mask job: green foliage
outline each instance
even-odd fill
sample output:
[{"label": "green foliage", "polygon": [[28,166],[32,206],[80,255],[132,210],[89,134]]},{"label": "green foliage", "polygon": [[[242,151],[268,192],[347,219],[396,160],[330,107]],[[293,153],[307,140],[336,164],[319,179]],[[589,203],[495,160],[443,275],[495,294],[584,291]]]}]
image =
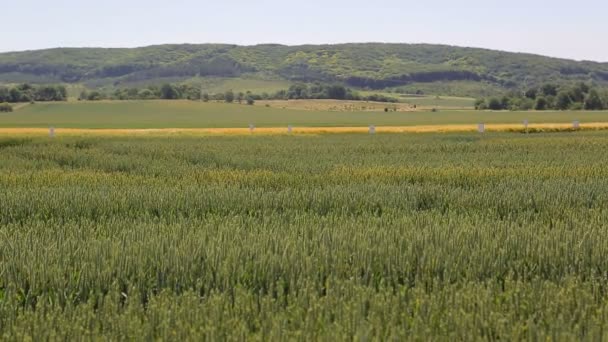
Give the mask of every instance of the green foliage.
[{"label": "green foliage", "polygon": [[475,109],[480,110],[484,110],[488,108],[487,105],[486,100],[484,99],[477,99],[474,105]]},{"label": "green foliage", "polygon": [[558,87],[557,85],[548,83],[549,84],[545,84],[541,87],[541,91],[543,95],[548,96],[556,96],[558,91]]},{"label": "green foliage", "polygon": [[231,90],[227,90],[224,95],[224,99],[226,103],[233,103],[235,98],[234,92]]},{"label": "green foliage", "polygon": [[503,105],[499,99],[497,98],[490,98],[488,102],[488,108],[492,110],[500,110],[504,109]]},{"label": "green foliage", "polygon": [[0,102],[19,103],[35,101],[47,102],[48,101],[67,101],[67,90],[65,86],[61,85],[45,85],[35,86],[25,83],[20,85],[12,87],[4,87],[0,86]]},{"label": "green foliage", "polygon": [[13,107],[8,103],[0,103],[0,112],[11,112],[13,111]]},{"label": "green foliage", "polygon": [[572,105],[573,102],[570,96],[570,93],[564,90],[563,90],[558,93],[556,101],[556,108],[560,110],[565,110],[569,109]]},{"label": "green foliage", "polygon": [[591,89],[585,99],[584,106],[585,109],[590,110],[600,110],[606,108],[606,104],[605,100],[600,97],[599,93],[595,89]]},{"label": "green foliage", "polygon": [[422,341],[605,340],[608,321],[608,292],[605,271],[608,267],[608,211],[608,140],[605,131],[567,134],[406,134],[291,136],[230,136],[112,137],[0,138],[0,335],[2,340],[307,340],[418,340]]},{"label": "green foliage", "polygon": [[86,99],[89,101],[98,101],[104,99],[105,97],[103,94],[98,91],[93,91],[89,93],[88,94]]},{"label": "green foliage", "polygon": [[[290,46],[272,45],[245,46],[225,45],[167,45],[130,49],[59,49],[6,53],[0,54],[0,82],[20,82],[31,79],[37,82],[49,82],[125,84],[142,81],[159,81],[173,77],[172,83],[199,76],[206,79],[227,78],[242,80],[254,78],[266,80],[334,83],[362,89],[406,88],[409,94],[418,89],[439,91],[445,95],[472,96],[494,96],[519,87],[534,79],[537,87],[549,81],[554,86],[592,81],[603,86],[608,85],[608,63],[579,62],[533,55],[447,46],[419,44],[357,44]],[[467,84],[468,90],[461,92],[455,83]],[[547,96],[556,96],[555,87],[543,93]],[[232,87],[235,91],[245,90]]]},{"label": "green foliage", "polygon": [[536,99],[535,108],[533,109],[538,110],[546,110],[548,107],[548,102],[545,97],[537,97]]},{"label": "green foliage", "polygon": [[542,110],[554,109],[559,110],[578,110],[582,109],[593,110],[599,110],[608,109],[608,94],[602,94],[595,88],[590,87],[586,84],[581,82],[573,86],[557,86],[553,84],[547,84],[538,89],[529,89],[523,95],[513,92],[499,100],[497,98],[481,99],[476,102],[475,109],[486,109],[527,110],[531,109]]},{"label": "green foliage", "polygon": [[169,84],[164,84],[160,89],[160,98],[163,99],[170,100],[179,99],[181,96],[179,91],[173,85]]}]

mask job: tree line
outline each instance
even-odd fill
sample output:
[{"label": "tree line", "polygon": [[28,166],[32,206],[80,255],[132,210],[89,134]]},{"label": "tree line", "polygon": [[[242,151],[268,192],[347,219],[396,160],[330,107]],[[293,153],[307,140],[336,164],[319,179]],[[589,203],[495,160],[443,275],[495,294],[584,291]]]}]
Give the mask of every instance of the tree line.
[{"label": "tree line", "polygon": [[475,108],[479,110],[555,110],[599,110],[608,109],[608,92],[603,92],[584,83],[568,86],[561,86],[549,83],[537,88],[532,88],[520,93],[512,92],[502,97],[494,97],[478,99],[475,104]]},{"label": "tree line", "polygon": [[12,87],[0,86],[0,103],[15,103],[32,102],[36,101],[40,102],[53,101],[66,101],[68,96],[66,87],[61,85],[44,85],[36,86],[28,84],[22,84]]},{"label": "tree line", "polygon": [[291,85],[289,88],[272,93],[265,92],[258,94],[250,92],[235,92],[231,90],[213,94],[203,91],[200,87],[189,84],[165,84],[161,86],[150,86],[143,88],[119,88],[108,94],[98,90],[92,91],[84,91],[79,95],[79,100],[93,101],[106,99],[115,100],[150,100],[159,99],[172,100],[181,99],[209,101],[218,101],[230,103],[234,102],[252,104],[260,100],[285,100],[308,99],[326,99],[381,102],[399,102],[396,98],[375,94],[367,96],[362,96],[353,90],[341,85],[331,85],[315,83],[310,85],[304,83]]}]

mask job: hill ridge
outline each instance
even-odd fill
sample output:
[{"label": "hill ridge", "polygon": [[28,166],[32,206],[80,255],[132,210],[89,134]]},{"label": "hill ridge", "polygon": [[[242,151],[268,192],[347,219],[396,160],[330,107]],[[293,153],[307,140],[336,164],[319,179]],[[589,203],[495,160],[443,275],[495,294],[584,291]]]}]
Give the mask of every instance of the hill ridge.
[{"label": "hill ridge", "polygon": [[381,89],[419,84],[443,84],[451,82],[464,82],[490,85],[503,90],[516,89],[548,82],[561,83],[586,82],[608,87],[608,63],[589,61],[578,61],[529,53],[501,51],[481,48],[419,43],[415,44],[397,43],[352,43],[293,46],[267,43],[249,46],[230,44],[169,44],[130,48],[60,48],[0,53],[0,82],[9,83],[28,81],[35,83],[84,83],[107,84],[118,86],[135,82],[155,82],[163,78],[186,79],[198,76],[208,77],[271,79],[292,82],[322,82],[339,83],[358,88]]}]

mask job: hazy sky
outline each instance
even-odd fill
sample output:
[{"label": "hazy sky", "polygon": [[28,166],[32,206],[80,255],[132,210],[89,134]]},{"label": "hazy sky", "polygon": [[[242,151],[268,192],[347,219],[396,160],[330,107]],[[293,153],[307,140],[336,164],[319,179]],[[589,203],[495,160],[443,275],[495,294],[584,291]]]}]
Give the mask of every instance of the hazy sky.
[{"label": "hazy sky", "polygon": [[3,5],[1,51],[9,51],[58,47],[130,47],[168,43],[230,43],[250,45],[261,43],[279,43],[291,45],[309,43],[373,42],[436,43],[534,53],[567,58],[608,61],[608,19],[608,0],[420,0],[416,1],[394,0],[298,0],[294,1],[262,0],[203,1],[199,0],[106,0],[102,1],[72,0],[15,0]]}]

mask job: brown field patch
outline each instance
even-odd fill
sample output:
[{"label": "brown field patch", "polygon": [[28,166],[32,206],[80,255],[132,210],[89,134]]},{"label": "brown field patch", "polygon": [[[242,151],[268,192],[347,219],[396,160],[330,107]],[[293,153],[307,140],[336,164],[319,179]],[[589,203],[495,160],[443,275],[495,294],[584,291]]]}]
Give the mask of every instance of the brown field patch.
[{"label": "brown field patch", "polygon": [[255,102],[257,106],[266,106],[274,108],[298,110],[317,111],[355,112],[384,112],[385,108],[392,112],[410,112],[416,110],[413,105],[405,103],[392,103],[364,101],[329,100],[272,100],[262,101],[264,100]]}]

